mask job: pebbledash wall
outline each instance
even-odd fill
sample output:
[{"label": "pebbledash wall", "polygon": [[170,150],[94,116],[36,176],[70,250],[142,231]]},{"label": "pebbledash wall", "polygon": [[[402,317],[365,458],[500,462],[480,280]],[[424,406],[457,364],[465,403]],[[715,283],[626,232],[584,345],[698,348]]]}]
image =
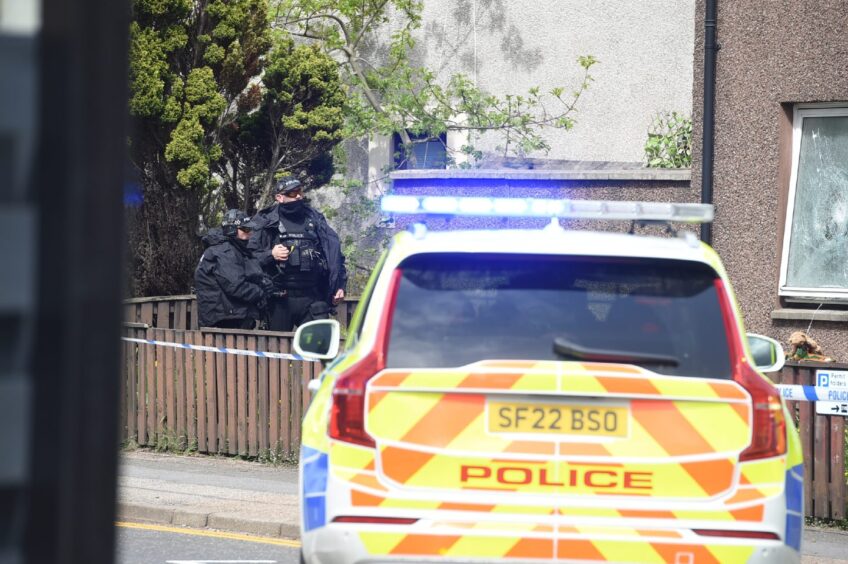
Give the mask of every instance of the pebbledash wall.
[{"label": "pebbledash wall", "polygon": [[[594,55],[600,62],[590,70],[594,81],[578,102],[577,124],[570,132],[551,132],[547,137],[551,145],[551,160],[641,162],[648,129],[657,111],[691,112],[695,0],[622,2],[618,0],[536,0],[428,0],[424,3],[423,24],[418,33],[414,61],[435,71],[445,81],[454,73],[463,73],[483,89],[496,95],[525,94],[530,87],[539,86],[544,90],[563,85],[569,90],[578,84],[583,72],[576,62],[579,55]],[[377,136],[365,147],[352,148],[349,173],[366,176],[372,183],[372,195],[386,190],[385,167],[390,164],[393,149],[390,138]],[[487,139],[474,142],[478,148],[492,150],[499,141]],[[465,141],[459,134],[447,138],[448,144],[458,149]]]},{"label": "pebbledash wall", "polygon": [[[848,13],[843,2],[832,0],[802,0],[776,3],[769,0],[741,2],[718,0],[717,36],[720,47],[717,60],[714,195],[716,210],[713,245],[723,258],[740,302],[748,330],[769,335],[786,344],[791,331],[807,329],[812,320],[811,335],[823,346],[825,353],[842,362],[848,361],[848,313],[844,301],[822,299],[801,303],[779,295],[781,265],[793,159],[793,111],[803,103],[848,103],[848,33]],[[698,0],[695,19],[696,41],[694,60],[694,161],[692,169],[692,187],[700,192],[703,84],[703,0]],[[832,219],[838,237],[848,237],[848,218],[837,215]],[[848,243],[840,260],[848,273]],[[809,225],[812,231],[826,228],[823,221]],[[840,183],[848,195],[848,173]],[[827,204],[828,208],[844,204],[840,201],[833,201]]]}]

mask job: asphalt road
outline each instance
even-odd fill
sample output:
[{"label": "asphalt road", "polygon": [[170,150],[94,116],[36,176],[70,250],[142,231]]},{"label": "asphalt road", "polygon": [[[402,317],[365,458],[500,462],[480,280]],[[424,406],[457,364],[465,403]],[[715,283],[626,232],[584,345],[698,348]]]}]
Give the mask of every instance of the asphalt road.
[{"label": "asphalt road", "polygon": [[117,547],[116,564],[205,564],[209,563],[228,564],[299,564],[299,542],[273,538],[251,537],[244,535],[202,530],[180,529],[155,525],[133,524],[120,524],[117,529]]},{"label": "asphalt road", "polygon": [[[231,517],[283,519],[293,527],[297,526],[297,468],[286,466],[277,467],[227,458],[174,456],[137,452],[122,457],[120,494],[123,502],[133,501],[173,508],[225,513]],[[239,534],[229,534],[206,529],[199,530],[127,524],[138,528],[118,527],[118,564],[163,564],[169,561],[251,560],[293,564],[299,561],[299,542],[280,538],[259,539]],[[807,527],[804,532],[802,564],[848,563],[848,532]]]},{"label": "asphalt road", "polygon": [[[116,564],[299,564],[299,542],[285,539],[258,537],[216,531],[187,529],[156,525],[128,523],[120,523],[117,530],[117,551]],[[848,547],[848,533],[830,530],[806,530],[804,537],[804,553],[801,564],[841,564],[848,561],[842,560]]]}]

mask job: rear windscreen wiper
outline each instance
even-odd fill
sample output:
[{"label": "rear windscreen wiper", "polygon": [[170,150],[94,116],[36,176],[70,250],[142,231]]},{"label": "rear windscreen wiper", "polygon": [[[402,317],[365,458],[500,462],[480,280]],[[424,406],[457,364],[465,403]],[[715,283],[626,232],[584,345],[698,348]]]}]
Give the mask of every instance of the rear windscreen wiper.
[{"label": "rear windscreen wiper", "polygon": [[585,361],[637,364],[655,364],[671,366],[678,366],[678,361],[675,357],[657,354],[632,351],[620,351],[585,347],[558,336],[554,340],[553,347],[554,353],[564,358]]}]

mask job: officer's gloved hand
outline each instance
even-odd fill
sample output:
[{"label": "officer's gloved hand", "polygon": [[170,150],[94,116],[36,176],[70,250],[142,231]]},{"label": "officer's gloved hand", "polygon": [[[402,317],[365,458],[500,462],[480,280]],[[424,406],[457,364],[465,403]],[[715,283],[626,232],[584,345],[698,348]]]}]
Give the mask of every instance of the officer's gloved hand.
[{"label": "officer's gloved hand", "polygon": [[273,283],[269,277],[263,276],[259,281],[259,285],[263,293],[263,299],[267,301],[271,299],[272,296],[274,296],[275,290]]}]

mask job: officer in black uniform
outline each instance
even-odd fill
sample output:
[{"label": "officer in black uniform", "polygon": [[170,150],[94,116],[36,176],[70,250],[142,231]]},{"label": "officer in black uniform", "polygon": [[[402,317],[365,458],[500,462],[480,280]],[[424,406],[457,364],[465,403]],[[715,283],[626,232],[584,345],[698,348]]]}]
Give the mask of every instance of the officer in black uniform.
[{"label": "officer in black uniform", "polygon": [[329,318],[332,308],[343,300],[347,277],[339,238],[321,213],[309,206],[304,199],[300,182],[294,179],[284,179],[275,184],[274,193],[276,203],[256,214],[253,219],[256,231],[248,246],[274,284],[274,293],[269,303],[270,315],[269,329],[276,331],[290,331],[309,320]]},{"label": "officer in black uniform", "polygon": [[247,215],[239,210],[232,209],[226,212],[220,229],[214,228],[202,239],[206,249],[196,269],[195,282],[200,326],[210,327],[252,329],[257,319],[263,318],[266,301],[272,290],[271,283],[247,247],[254,226]]}]

